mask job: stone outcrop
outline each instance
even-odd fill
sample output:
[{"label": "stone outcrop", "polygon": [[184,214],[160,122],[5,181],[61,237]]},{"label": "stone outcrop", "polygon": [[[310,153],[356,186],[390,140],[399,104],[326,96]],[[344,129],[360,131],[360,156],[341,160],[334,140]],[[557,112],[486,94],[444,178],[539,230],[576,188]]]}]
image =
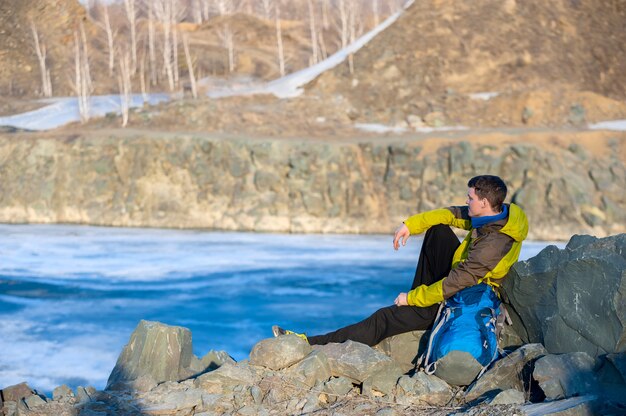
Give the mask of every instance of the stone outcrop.
[{"label": "stone outcrop", "polygon": [[332,375],[338,377],[342,376],[352,380],[356,383],[361,383],[394,362],[388,356],[373,349],[363,344],[351,341],[347,341],[341,344],[334,343],[313,347],[317,350],[324,352],[328,359]]},{"label": "stone outcrop", "polygon": [[595,363],[593,358],[583,352],[572,353],[557,355],[548,355],[537,360],[533,374],[533,378],[538,382],[540,387],[548,400],[560,399],[593,392],[597,389],[597,381],[594,372]]},{"label": "stone outcrop", "polygon": [[263,340],[255,345],[250,354],[250,363],[254,365],[263,366],[275,370],[279,370],[290,366],[301,361],[305,357],[313,350],[307,342],[296,335],[292,334],[280,339],[276,338],[271,338]]},{"label": "stone outcrop", "polygon": [[548,353],[541,344],[527,344],[512,352],[508,353],[503,357],[494,363],[492,367],[481,377],[469,386],[465,394],[466,400],[470,402],[474,401],[478,399],[483,400],[495,397],[500,391],[514,389],[525,392],[532,390],[529,382],[532,377],[532,370],[534,361]]},{"label": "stone outcrop", "polygon": [[[21,416],[128,415],[135,416],[156,415],[195,415],[202,416],[222,414],[253,415],[288,414],[304,414],[328,410],[348,416],[382,414],[411,414],[415,412],[452,411],[458,415],[475,415],[474,406],[489,403],[492,409],[489,414],[620,414],[626,407],[623,394],[610,397],[603,395],[589,395],[590,387],[575,369],[581,367],[589,380],[601,380],[600,372],[590,367],[591,357],[583,353],[564,355],[550,355],[539,345],[525,345],[499,361],[472,386],[464,396],[460,388],[448,385],[444,380],[420,371],[406,375],[391,358],[378,357],[381,353],[361,344],[348,342],[326,346],[334,358],[329,361],[324,350],[316,349],[311,351],[297,363],[277,371],[262,365],[253,365],[248,361],[234,362],[228,361],[217,368],[185,380],[165,381],[144,390],[137,390],[129,383],[124,390],[97,391],[92,388],[77,388],[75,392],[65,386],[55,389],[52,399],[39,395],[26,385],[14,386],[2,390],[4,416]],[[273,350],[277,353],[292,346],[295,337],[284,336],[274,339],[275,345],[286,344]],[[167,338],[152,337],[153,344],[142,344],[145,350],[158,350],[167,343]],[[622,357],[612,356],[610,362],[621,369]],[[612,384],[626,390],[626,383],[611,378]],[[158,368],[160,363],[144,363]],[[543,397],[554,399],[543,403]],[[339,371],[349,376],[337,375]]]},{"label": "stone outcrop", "polygon": [[585,352],[593,357],[604,354],[626,351],[626,233],[614,236],[600,239],[589,236],[574,236],[562,251],[551,245],[527,261],[515,264],[503,286],[508,310],[513,320],[513,326],[524,342],[542,343],[550,353]]},{"label": "stone outcrop", "polygon": [[224,139],[200,134],[118,131],[112,134],[92,133],[89,137],[54,135],[62,133],[0,135],[0,169],[3,179],[0,189],[0,223],[72,223],[117,226],[133,226],[293,232],[388,233],[414,212],[455,204],[464,205],[467,180],[473,175],[487,173],[500,175],[508,182],[510,198],[526,210],[531,224],[530,237],[537,239],[567,238],[573,233],[587,233],[600,236],[626,231],[626,170],[619,146],[626,133],[588,132],[584,140],[573,133],[561,132],[557,139],[529,133],[512,140],[510,135],[493,133],[488,137],[470,136],[459,139],[420,137],[323,141],[319,139],[301,140]]},{"label": "stone outcrop", "polygon": [[393,336],[386,338],[374,347],[375,350],[382,352],[393,359],[402,369],[406,374],[410,370],[416,367],[419,358],[426,350],[430,331],[423,331],[417,330]]},{"label": "stone outcrop", "polygon": [[121,353],[107,383],[107,390],[123,390],[129,387],[141,390],[147,390],[164,381],[177,381],[185,379],[202,372],[221,363],[216,363],[221,357],[213,352],[209,353],[204,361],[197,358],[192,351],[192,341],[191,332],[186,328],[165,325],[161,323],[142,320],[132,334],[130,340]]}]

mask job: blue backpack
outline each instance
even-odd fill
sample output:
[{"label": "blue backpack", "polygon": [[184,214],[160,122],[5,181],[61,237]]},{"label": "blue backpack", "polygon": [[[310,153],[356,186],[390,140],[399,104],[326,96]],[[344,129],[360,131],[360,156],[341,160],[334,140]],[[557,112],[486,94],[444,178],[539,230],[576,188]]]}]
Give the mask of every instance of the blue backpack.
[{"label": "blue backpack", "polygon": [[445,356],[451,351],[463,351],[472,355],[483,368],[478,377],[498,358],[499,352],[496,325],[500,311],[500,301],[492,288],[484,283],[462,289],[442,304],[432,329],[424,362],[425,372],[432,375],[435,371],[437,361]]}]

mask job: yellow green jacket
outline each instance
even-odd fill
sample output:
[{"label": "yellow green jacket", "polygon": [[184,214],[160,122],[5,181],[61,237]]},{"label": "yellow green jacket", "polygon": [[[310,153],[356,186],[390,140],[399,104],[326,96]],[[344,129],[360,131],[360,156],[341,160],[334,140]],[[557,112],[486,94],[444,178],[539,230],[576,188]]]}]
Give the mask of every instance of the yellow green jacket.
[{"label": "yellow green jacket", "polygon": [[488,284],[496,290],[499,286],[499,280],[506,276],[510,268],[519,258],[522,242],[526,238],[528,231],[528,223],[525,214],[521,208],[514,204],[510,204],[508,217],[485,225],[477,229],[472,228],[467,206],[437,209],[412,216],[404,222],[412,236],[420,234],[432,226],[439,224],[444,224],[470,231],[455,252],[452,261],[452,268],[447,277],[430,285],[422,285],[408,292],[407,300],[409,305],[426,307],[440,302],[450,297],[464,288],[483,282]]}]

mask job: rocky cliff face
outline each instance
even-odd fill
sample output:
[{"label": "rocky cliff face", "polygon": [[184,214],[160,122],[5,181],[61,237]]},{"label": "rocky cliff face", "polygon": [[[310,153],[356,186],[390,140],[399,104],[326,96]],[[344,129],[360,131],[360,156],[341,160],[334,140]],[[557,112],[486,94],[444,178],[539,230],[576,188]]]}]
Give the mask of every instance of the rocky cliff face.
[{"label": "rocky cliff face", "polygon": [[587,233],[599,236],[626,231],[626,170],[621,142],[626,134],[605,132],[528,133],[513,138],[507,132],[461,137],[347,139],[330,143],[322,140],[237,139],[194,134],[147,133],[117,130],[82,136],[59,133],[19,134],[0,136],[0,222],[73,223],[118,226],[137,226],[292,232],[389,233],[406,217],[419,211],[453,204],[464,205],[467,180],[473,175],[487,173],[501,175],[510,186],[509,199],[526,209],[531,224],[530,237],[544,239],[567,238],[574,233]]}]

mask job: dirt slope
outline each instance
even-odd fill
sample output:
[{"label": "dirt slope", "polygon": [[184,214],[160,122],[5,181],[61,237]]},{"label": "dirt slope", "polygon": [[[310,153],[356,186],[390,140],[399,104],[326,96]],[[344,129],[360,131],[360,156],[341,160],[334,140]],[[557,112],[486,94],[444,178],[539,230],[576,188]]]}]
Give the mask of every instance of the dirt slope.
[{"label": "dirt slope", "polygon": [[[525,118],[521,113],[527,101],[555,114],[537,124],[563,124],[577,117],[570,112],[580,100],[586,99],[589,105],[583,109],[594,114],[593,107],[600,106],[609,118],[623,113],[623,106],[613,100],[624,100],[626,96],[626,0],[559,0],[547,2],[540,0],[484,0],[477,2],[460,2],[452,0],[416,1],[398,21],[354,56],[355,72],[351,75],[346,64],[321,77],[308,88],[311,94],[330,95],[341,94],[360,110],[362,118],[397,123],[412,114],[423,118],[431,112],[442,112],[446,124],[492,125],[533,123],[530,107]],[[488,102],[468,99],[467,93],[500,92],[499,99]],[[512,117],[507,106],[521,112]],[[578,94],[583,91],[592,92],[583,97]]]},{"label": "dirt slope", "polygon": [[40,40],[46,47],[54,95],[68,94],[68,64],[73,42],[73,33],[79,19],[84,22],[89,32],[90,26],[86,19],[85,9],[75,0],[1,0],[0,8],[0,95],[11,96],[35,95],[41,87],[41,74],[35,50],[31,22],[35,24],[40,35]]}]

